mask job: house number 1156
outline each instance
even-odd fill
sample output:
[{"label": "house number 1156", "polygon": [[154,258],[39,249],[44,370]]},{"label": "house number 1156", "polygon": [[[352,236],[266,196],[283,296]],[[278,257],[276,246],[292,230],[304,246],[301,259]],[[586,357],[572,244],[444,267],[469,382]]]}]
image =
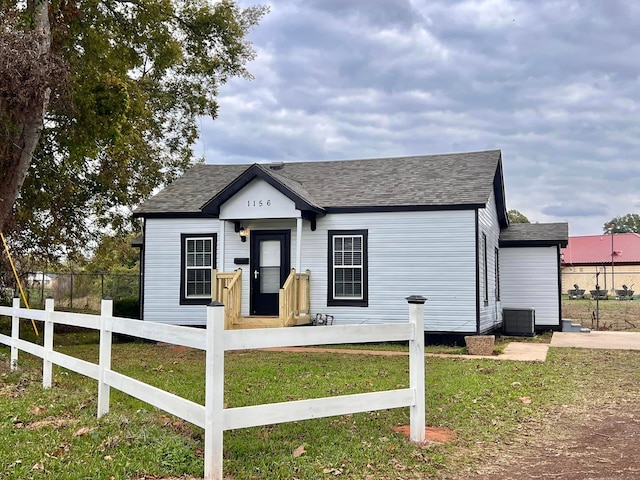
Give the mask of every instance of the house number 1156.
[{"label": "house number 1156", "polygon": [[256,207],[271,206],[271,200],[265,200],[267,201],[259,200],[248,200],[248,207]]}]

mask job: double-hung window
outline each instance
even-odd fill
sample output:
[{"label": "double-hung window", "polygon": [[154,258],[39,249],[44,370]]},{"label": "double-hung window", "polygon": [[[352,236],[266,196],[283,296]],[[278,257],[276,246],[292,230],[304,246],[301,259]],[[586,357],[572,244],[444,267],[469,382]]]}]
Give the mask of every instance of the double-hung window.
[{"label": "double-hung window", "polygon": [[215,255],[216,251],[215,240],[215,234],[181,234],[181,287],[180,304],[206,304],[210,302],[212,297],[212,282],[213,270],[215,267]]},{"label": "double-hung window", "polygon": [[329,234],[329,259],[328,306],[340,305],[349,306],[368,306],[368,277],[367,254],[367,243],[368,237],[367,230],[331,230]]}]

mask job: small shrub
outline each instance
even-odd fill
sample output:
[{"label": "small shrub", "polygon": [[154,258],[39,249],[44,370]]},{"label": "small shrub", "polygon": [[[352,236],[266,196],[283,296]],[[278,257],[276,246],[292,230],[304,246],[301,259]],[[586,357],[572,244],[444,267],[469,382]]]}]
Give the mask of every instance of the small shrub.
[{"label": "small shrub", "polygon": [[140,319],[140,303],[138,297],[125,297],[114,301],[114,316],[121,317],[136,319]]}]

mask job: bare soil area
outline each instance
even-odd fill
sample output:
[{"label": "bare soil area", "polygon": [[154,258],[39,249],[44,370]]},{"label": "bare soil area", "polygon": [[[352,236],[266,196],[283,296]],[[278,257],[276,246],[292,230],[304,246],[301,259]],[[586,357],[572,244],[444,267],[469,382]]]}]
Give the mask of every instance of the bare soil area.
[{"label": "bare soil area", "polygon": [[[640,351],[591,351],[586,355],[573,356],[572,349],[560,349],[551,361],[560,369],[567,369],[567,376],[574,376],[573,370],[580,372],[579,388],[570,404],[556,405],[543,416],[527,422],[509,440],[490,444],[479,444],[469,452],[470,461],[460,463],[466,467],[446,478],[456,480],[468,479],[483,480],[516,479],[611,480],[640,479],[640,460],[638,456],[638,446],[640,442]],[[580,357],[582,365],[575,364]]]},{"label": "bare soil area", "polygon": [[640,462],[637,456],[637,446],[640,439],[640,416],[636,407],[628,407],[599,413],[595,415],[584,414],[580,419],[574,418],[569,420],[565,417],[551,418],[539,427],[523,433],[522,437],[509,444],[483,446],[485,462],[468,471],[452,476],[457,480],[467,479],[484,480],[521,479],[605,480],[640,479]]}]

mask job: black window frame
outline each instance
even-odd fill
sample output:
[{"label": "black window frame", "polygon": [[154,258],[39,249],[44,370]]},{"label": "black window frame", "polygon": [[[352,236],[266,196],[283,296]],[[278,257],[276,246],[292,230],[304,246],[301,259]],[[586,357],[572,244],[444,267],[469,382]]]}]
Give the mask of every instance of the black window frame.
[{"label": "black window frame", "polygon": [[[340,306],[363,307],[368,307],[368,230],[364,229],[356,229],[352,230],[328,230],[328,259],[327,306]],[[334,293],[334,236],[362,236],[362,298],[355,299],[341,298],[335,298]]]},{"label": "black window frame", "polygon": [[483,231],[482,236],[482,244],[483,266],[483,299],[485,306],[489,304],[489,293],[488,276],[488,272],[487,235]]},{"label": "black window frame", "polygon": [[180,246],[181,252],[180,289],[180,305],[208,305],[212,301],[213,290],[211,293],[208,297],[189,297],[186,293],[186,277],[187,263],[186,259],[187,249],[187,241],[200,238],[205,239],[210,239],[212,243],[211,288],[213,289],[214,282],[213,275],[216,268],[217,246],[217,233],[189,233],[187,234],[181,234],[181,242]]},{"label": "black window frame", "polygon": [[496,247],[494,250],[495,254],[495,299],[500,302],[500,282],[499,259],[499,248]]}]

